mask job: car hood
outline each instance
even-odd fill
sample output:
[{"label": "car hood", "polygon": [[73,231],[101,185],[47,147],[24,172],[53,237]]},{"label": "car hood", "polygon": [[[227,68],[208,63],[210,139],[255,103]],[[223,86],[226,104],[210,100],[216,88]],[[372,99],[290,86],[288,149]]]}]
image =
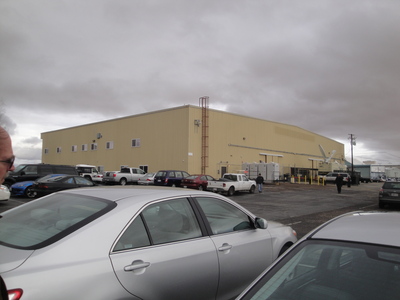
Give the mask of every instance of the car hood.
[{"label": "car hood", "polygon": [[33,254],[34,250],[24,250],[12,248],[1,245],[0,246],[0,274],[14,269],[18,267],[25,262],[27,258]]},{"label": "car hood", "polygon": [[22,181],[24,182],[19,182],[12,185],[12,187],[22,187],[26,186],[31,185],[35,182],[33,181]]}]

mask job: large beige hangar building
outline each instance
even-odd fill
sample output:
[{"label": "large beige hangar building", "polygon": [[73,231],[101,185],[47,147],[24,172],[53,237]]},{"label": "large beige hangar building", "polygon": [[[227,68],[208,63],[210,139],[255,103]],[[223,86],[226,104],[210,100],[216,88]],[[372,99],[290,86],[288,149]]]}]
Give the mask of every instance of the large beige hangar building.
[{"label": "large beige hangar building", "polygon": [[[344,144],[295,126],[209,109],[207,102],[202,101],[198,107],[190,105],[124,117],[65,129],[42,133],[43,147],[42,162],[54,164],[87,164],[94,165],[104,171],[119,170],[121,166],[139,167],[148,172],[155,172],[162,169],[184,170],[192,174],[205,173],[218,178],[225,172],[237,172],[244,169],[244,163],[276,163],[279,167],[279,174],[302,175],[316,175],[317,170],[325,172],[335,169],[344,164]],[[325,158],[320,149],[320,145],[326,150],[326,156],[330,156],[332,151],[336,151],[329,163],[320,162]]]}]

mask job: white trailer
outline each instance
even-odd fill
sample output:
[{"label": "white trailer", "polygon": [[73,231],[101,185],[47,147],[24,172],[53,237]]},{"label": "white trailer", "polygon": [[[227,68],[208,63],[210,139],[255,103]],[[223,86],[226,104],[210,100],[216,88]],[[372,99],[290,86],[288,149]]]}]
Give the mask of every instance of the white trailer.
[{"label": "white trailer", "polygon": [[245,171],[249,178],[255,180],[258,175],[259,174],[260,174],[264,177],[264,181],[267,183],[272,183],[279,180],[280,172],[280,167],[278,163],[277,163],[271,162],[273,163],[246,163],[242,164],[242,169],[245,170]]}]

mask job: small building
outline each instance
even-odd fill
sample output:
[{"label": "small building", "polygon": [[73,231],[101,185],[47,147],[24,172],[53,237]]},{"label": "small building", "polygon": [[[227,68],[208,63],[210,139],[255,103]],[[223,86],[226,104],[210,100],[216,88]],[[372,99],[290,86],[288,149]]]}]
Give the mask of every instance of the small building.
[{"label": "small building", "polygon": [[155,172],[162,169],[174,169],[187,171],[192,174],[205,173],[218,178],[227,172],[238,172],[244,163],[278,163],[282,175],[315,174],[316,170],[328,167],[320,150],[320,144],[327,152],[327,156],[334,154],[329,163],[344,164],[344,144],[295,126],[212,109],[203,103],[199,106],[189,105],[145,113],[42,133],[41,137],[43,142],[42,162],[56,164],[84,164],[95,165],[101,170],[119,170],[121,166],[139,167],[148,172]]}]

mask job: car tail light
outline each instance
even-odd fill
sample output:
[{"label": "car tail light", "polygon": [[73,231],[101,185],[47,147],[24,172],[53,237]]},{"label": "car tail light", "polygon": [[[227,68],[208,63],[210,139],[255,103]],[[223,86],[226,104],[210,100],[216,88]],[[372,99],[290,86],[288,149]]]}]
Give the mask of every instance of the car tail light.
[{"label": "car tail light", "polygon": [[23,295],[23,290],[21,289],[11,289],[13,290],[8,290],[8,296],[9,300],[17,300],[21,299],[22,293]]},{"label": "car tail light", "polygon": [[118,175],[115,173],[114,172],[113,177],[116,177]]},{"label": "car tail light", "polygon": [[42,183],[43,184],[38,184],[38,188],[44,189],[48,189],[48,186],[47,185]]},{"label": "car tail light", "polygon": [[166,185],[168,183],[168,179],[166,177],[165,182]]},{"label": "car tail light", "polygon": [[227,184],[223,183],[223,187],[226,187],[226,185]]}]

